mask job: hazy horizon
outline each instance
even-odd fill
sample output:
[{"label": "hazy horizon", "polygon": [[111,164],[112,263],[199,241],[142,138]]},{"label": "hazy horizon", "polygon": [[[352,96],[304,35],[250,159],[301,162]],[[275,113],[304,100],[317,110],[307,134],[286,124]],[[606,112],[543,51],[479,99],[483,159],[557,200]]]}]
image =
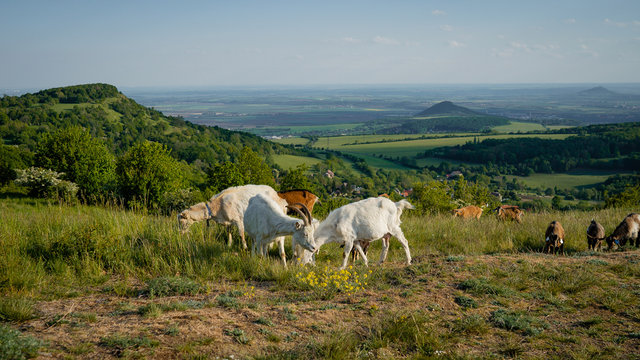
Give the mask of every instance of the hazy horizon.
[{"label": "hazy horizon", "polygon": [[0,89],[41,89],[96,82],[109,83],[121,88],[185,88],[357,86],[390,86],[528,84],[607,84],[640,82],[640,1],[583,0],[523,2],[501,1],[326,1],[321,3],[287,0],[271,2],[251,1],[193,1],[179,2],[135,1],[92,2],[35,0],[6,2],[0,13],[0,48]]}]

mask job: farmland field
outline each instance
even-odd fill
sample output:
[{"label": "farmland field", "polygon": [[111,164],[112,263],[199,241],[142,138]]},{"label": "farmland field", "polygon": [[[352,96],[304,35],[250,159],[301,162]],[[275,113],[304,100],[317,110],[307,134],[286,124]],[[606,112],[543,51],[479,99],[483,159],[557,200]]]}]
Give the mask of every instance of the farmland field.
[{"label": "farmland field", "polygon": [[583,187],[587,187],[604,182],[608,177],[621,173],[619,172],[593,171],[574,171],[566,173],[545,174],[537,173],[526,177],[518,176],[506,176],[510,180],[514,177],[531,187],[540,187],[544,189],[557,187],[561,189],[565,189]]},{"label": "farmland field", "polygon": [[294,168],[299,165],[304,164],[311,166],[322,161],[321,159],[310,157],[282,154],[284,155],[274,155],[273,159],[275,163],[284,169]]},{"label": "farmland field", "polygon": [[[14,340],[12,350],[21,345],[45,357],[116,358],[223,358],[304,359],[335,358],[390,359],[435,357],[442,358],[629,358],[640,346],[637,324],[640,320],[640,252],[634,248],[602,253],[587,252],[583,232],[592,217],[597,217],[609,232],[630,209],[604,210],[588,213],[578,212],[527,214],[524,224],[501,223],[491,216],[466,222],[446,216],[418,216],[404,213],[402,227],[411,247],[413,262],[407,267],[399,243],[392,238],[388,261],[382,266],[373,264],[381,249],[378,241],[369,250],[371,265],[367,268],[360,261],[343,271],[336,270],[344,251],[335,244],[324,245],[315,266],[281,265],[274,252],[266,260],[252,256],[236,247],[226,248],[226,229],[194,225],[189,236],[180,236],[173,216],[153,216],[110,208],[49,205],[44,202],[1,200],[0,246],[6,251],[0,261],[0,331]],[[543,230],[552,218],[565,225],[567,256],[541,255]]]},{"label": "farmland field", "polygon": [[537,123],[521,122],[511,121],[511,123],[507,125],[503,125],[494,127],[491,129],[498,132],[518,132],[539,131],[543,131],[548,130],[542,125]]},{"label": "farmland field", "polygon": [[357,155],[365,154],[370,155],[376,155],[380,154],[395,157],[407,156],[411,157],[427,150],[439,147],[462,145],[474,139],[475,135],[479,141],[486,139],[500,139],[530,137],[535,137],[549,139],[563,139],[569,136],[568,134],[528,134],[492,135],[478,135],[470,134],[469,136],[451,137],[446,137],[434,139],[421,139],[381,143],[359,144],[352,144],[356,141],[362,142],[381,141],[379,139],[385,139],[394,138],[401,139],[412,136],[408,135],[385,136],[381,135],[349,136],[341,137],[321,137],[313,146],[336,150]]}]

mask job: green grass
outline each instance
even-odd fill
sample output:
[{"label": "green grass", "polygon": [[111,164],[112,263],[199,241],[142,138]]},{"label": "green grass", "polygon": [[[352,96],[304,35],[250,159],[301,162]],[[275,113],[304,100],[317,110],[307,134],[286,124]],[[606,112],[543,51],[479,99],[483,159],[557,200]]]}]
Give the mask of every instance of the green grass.
[{"label": "green grass", "polygon": [[[587,212],[525,213],[522,224],[498,222],[493,216],[483,216],[479,221],[464,221],[449,215],[419,216],[405,211],[402,227],[411,247],[413,264],[405,267],[403,250],[393,238],[385,265],[375,266],[382,242],[374,241],[369,249],[370,268],[358,261],[349,272],[367,275],[365,289],[350,294],[338,288],[326,297],[316,287],[300,285],[299,275],[323,271],[333,274],[341,262],[343,250],[336,244],[323,245],[314,268],[291,265],[285,270],[275,254],[266,259],[254,257],[237,247],[227,248],[225,229],[194,225],[188,237],[179,234],[174,217],[157,217],[122,210],[81,205],[72,207],[22,200],[0,200],[0,244],[4,252],[0,260],[0,298],[24,300],[38,317],[10,320],[24,324],[24,336],[42,336],[45,352],[61,357],[77,355],[88,357],[180,356],[203,354],[222,358],[233,352],[240,357],[269,359],[362,358],[500,358],[505,356],[567,358],[622,358],[640,344],[635,327],[640,318],[640,258],[637,250],[611,253],[588,253],[584,232],[592,217],[598,220],[609,234],[630,209],[610,209]],[[551,220],[560,220],[566,231],[565,256],[542,255],[544,229]],[[114,284],[125,284],[130,290],[114,292]],[[68,239],[85,239],[74,247]]]},{"label": "green grass", "polygon": [[313,125],[306,125],[278,126],[258,127],[245,129],[245,131],[259,135],[280,134],[293,134],[291,135],[315,132],[333,132],[345,130],[351,130],[363,124],[361,123],[348,123],[346,124]]},{"label": "green grass", "polygon": [[542,131],[548,130],[542,125],[537,123],[523,122],[511,121],[510,124],[493,127],[492,130],[503,133],[516,132]]},{"label": "green grass", "polygon": [[286,137],[288,138],[277,139],[271,140],[271,141],[282,144],[289,145],[305,145],[309,143],[309,139],[300,137]]},{"label": "green grass", "polygon": [[301,164],[305,164],[311,166],[321,162],[322,160],[317,158],[311,157],[300,156],[283,154],[279,155],[273,155],[273,159],[276,164],[284,169],[294,168]]},{"label": "green grass", "polygon": [[570,171],[572,172],[564,173],[546,174],[536,173],[526,177],[518,176],[507,176],[509,181],[515,177],[529,187],[540,187],[544,189],[557,187],[561,189],[567,189],[579,187],[588,187],[603,182],[609,177],[620,173],[618,172],[594,171]]},{"label": "green grass", "polygon": [[[362,136],[326,137],[321,137],[313,146],[317,148],[325,148],[337,150],[356,155],[377,155],[381,154],[387,156],[397,157],[407,156],[412,157],[426,150],[441,147],[461,145],[473,140],[475,138],[467,136],[438,138],[436,139],[420,139],[379,143],[353,144],[357,141],[366,142],[379,141],[383,139],[402,139],[408,137],[418,137],[422,135],[364,135]],[[490,138],[495,139],[519,138],[524,137],[536,137],[550,139],[564,139],[570,135],[565,134],[511,134],[507,135],[477,135],[479,141]]]}]

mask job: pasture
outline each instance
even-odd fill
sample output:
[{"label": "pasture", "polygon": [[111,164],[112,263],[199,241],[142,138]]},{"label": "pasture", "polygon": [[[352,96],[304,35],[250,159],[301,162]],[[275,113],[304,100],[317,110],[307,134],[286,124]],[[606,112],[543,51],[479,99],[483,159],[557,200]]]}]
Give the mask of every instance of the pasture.
[{"label": "pasture", "polygon": [[[587,213],[580,212],[525,214],[524,224],[502,223],[487,215],[476,221],[465,221],[445,215],[418,216],[405,212],[402,227],[412,249],[413,264],[405,267],[399,243],[392,238],[387,264],[375,265],[381,246],[375,241],[369,251],[372,266],[365,268],[359,261],[344,271],[336,271],[343,251],[335,243],[322,247],[316,266],[282,268],[274,252],[266,259],[252,257],[235,246],[226,248],[224,228],[194,225],[189,236],[180,236],[174,218],[126,211],[117,207],[65,206],[30,200],[0,200],[0,245],[5,253],[0,259],[0,335],[16,340],[10,345],[55,358],[232,358],[284,359],[347,358],[377,359],[382,358],[630,358],[640,346],[640,250],[588,253],[584,230],[594,216],[610,232],[630,209],[610,209]],[[564,258],[541,254],[545,226],[553,219],[561,221],[567,231]]]},{"label": "pasture", "polygon": [[318,163],[323,160],[317,158],[311,157],[293,155],[283,154],[279,155],[273,155],[272,157],[275,163],[276,164],[284,169],[294,168],[301,164],[305,164],[311,166]]},{"label": "pasture", "polygon": [[[426,150],[442,147],[462,145],[474,139],[475,134],[468,134],[467,136],[463,136],[421,139],[416,139],[403,141],[383,142],[375,142],[384,139],[401,139],[414,136],[408,135],[371,135],[355,136],[333,137],[320,137],[313,147],[336,150],[356,155],[377,155],[381,154],[386,156],[399,157],[405,156],[412,157]],[[536,137],[548,139],[564,139],[570,135],[564,134],[508,134],[503,135],[477,135],[478,142],[489,138],[496,139],[500,139],[530,137]],[[354,143],[357,141],[361,143]]]},{"label": "pasture", "polygon": [[549,174],[535,173],[527,177],[517,176],[505,176],[510,180],[516,178],[528,186],[534,188],[539,187],[544,189],[557,187],[561,189],[568,189],[582,187],[589,187],[604,182],[607,178],[616,174],[620,174],[620,172],[594,171],[573,171],[566,173],[559,173]]}]

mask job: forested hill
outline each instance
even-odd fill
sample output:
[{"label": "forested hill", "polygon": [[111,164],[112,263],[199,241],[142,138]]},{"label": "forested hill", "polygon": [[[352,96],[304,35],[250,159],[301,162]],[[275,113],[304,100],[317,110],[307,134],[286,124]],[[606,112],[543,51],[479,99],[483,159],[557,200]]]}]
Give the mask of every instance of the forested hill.
[{"label": "forested hill", "polygon": [[502,174],[510,174],[529,175],[534,172],[544,173],[563,172],[578,168],[617,170],[625,170],[632,171],[640,169],[640,122],[616,124],[597,125],[561,130],[557,132],[573,132],[578,134],[561,140],[534,138],[488,139],[478,143],[469,143],[459,146],[439,148],[427,151],[421,156],[428,157],[436,157],[483,164],[489,166],[498,166]]},{"label": "forested hill", "polygon": [[421,117],[427,116],[446,115],[452,116],[455,115],[479,115],[479,113],[464,107],[456,105],[450,101],[442,101],[419,113],[414,116]]},{"label": "forested hill", "polygon": [[5,96],[0,99],[0,133],[4,146],[3,153],[18,153],[26,159],[34,151],[42,134],[49,133],[57,129],[72,126],[80,126],[88,129],[92,136],[103,139],[112,152],[118,155],[127,151],[131,146],[144,140],[151,140],[165,145],[171,150],[174,157],[192,163],[198,159],[209,164],[236,159],[244,145],[263,156],[276,152],[289,152],[290,150],[251,134],[193,124],[178,117],[165,116],[161,112],[142,106],[119,92],[115,86],[104,84],[88,84],[44,90],[36,93],[19,96]]}]

